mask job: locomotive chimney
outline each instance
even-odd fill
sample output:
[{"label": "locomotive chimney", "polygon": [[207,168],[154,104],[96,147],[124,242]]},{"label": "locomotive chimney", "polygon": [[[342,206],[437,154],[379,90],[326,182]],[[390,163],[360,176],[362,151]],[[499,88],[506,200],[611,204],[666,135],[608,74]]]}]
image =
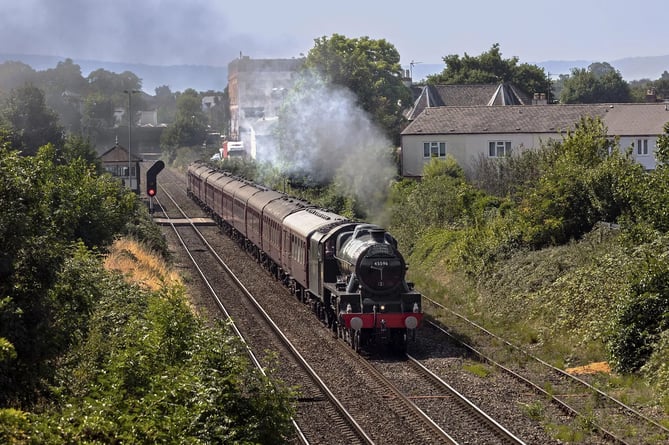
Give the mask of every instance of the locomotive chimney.
[{"label": "locomotive chimney", "polygon": [[380,243],[384,242],[385,238],[385,231],[381,229],[374,229],[370,231],[373,240]]}]

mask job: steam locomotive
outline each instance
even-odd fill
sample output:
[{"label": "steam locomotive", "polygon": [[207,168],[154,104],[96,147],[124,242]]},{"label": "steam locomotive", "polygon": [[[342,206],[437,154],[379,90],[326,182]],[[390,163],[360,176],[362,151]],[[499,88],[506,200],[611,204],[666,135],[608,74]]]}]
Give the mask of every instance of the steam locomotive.
[{"label": "steam locomotive", "polygon": [[200,161],[189,165],[187,177],[187,194],[205,209],[230,237],[236,240],[261,263],[277,279],[283,281],[297,298],[311,305],[318,317],[335,333],[357,350],[385,345],[396,351],[405,351],[408,339],[413,338],[422,321],[421,296],[405,278],[407,267],[394,238],[379,226],[351,221],[344,217],[306,202],[212,168]]}]

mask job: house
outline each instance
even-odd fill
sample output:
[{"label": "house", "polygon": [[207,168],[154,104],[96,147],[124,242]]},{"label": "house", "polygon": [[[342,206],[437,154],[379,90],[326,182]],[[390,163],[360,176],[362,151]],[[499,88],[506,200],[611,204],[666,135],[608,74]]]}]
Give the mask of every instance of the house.
[{"label": "house", "polygon": [[664,133],[664,124],[669,121],[669,104],[659,103],[627,103],[623,104],[477,106],[449,106],[426,108],[401,132],[401,172],[403,177],[420,177],[424,166],[432,157],[445,158],[450,153],[465,170],[480,156],[491,158],[507,156],[516,150],[538,148],[550,140],[560,140],[585,116],[601,118],[611,137],[619,137],[621,150],[633,146],[632,157],[647,169],[654,169],[657,163],[654,153],[658,136]]},{"label": "house", "polygon": [[158,123],[157,110],[147,110],[143,111],[139,111],[139,120],[136,126],[143,127],[157,127]]},{"label": "house", "polygon": [[[228,84],[230,119],[230,130],[229,139],[233,141],[243,141],[245,147],[255,147],[255,142],[251,138],[261,134],[260,126],[267,127],[261,122],[275,118],[287,92],[292,88],[304,63],[304,58],[296,59],[254,59],[240,54],[240,57],[228,63]],[[255,158],[255,154],[247,153],[251,157]]]},{"label": "house", "polygon": [[140,168],[139,163],[143,160],[135,155],[130,155],[130,161],[128,158],[128,150],[116,143],[113,147],[101,154],[100,158],[103,169],[114,177],[119,178],[124,186],[128,186],[137,193],[139,193],[140,183]]},{"label": "house", "polygon": [[[466,84],[411,86],[414,97],[414,102],[411,108],[405,112],[405,117],[410,121],[414,120],[425,108],[447,106],[461,106],[484,105],[488,106],[499,105],[529,105],[533,103],[527,95],[511,83],[502,83],[498,84]],[[545,94],[542,99],[545,101]],[[542,96],[537,95],[537,99]]]}]

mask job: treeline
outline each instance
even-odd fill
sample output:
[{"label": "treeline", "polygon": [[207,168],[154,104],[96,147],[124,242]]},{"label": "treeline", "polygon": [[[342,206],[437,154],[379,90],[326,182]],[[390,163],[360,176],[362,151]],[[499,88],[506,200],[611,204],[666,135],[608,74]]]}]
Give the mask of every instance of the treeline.
[{"label": "treeline", "polygon": [[665,396],[669,396],[669,261],[667,253],[669,222],[666,205],[669,199],[668,133],[659,138],[656,156],[660,162],[657,170],[647,172],[608,138],[601,120],[585,119],[562,140],[494,162],[482,158],[468,174],[452,160],[434,160],[426,166],[422,182],[403,180],[394,185],[391,192],[388,228],[397,236],[413,267],[450,282],[448,276],[468,279],[479,292],[462,304],[479,315],[486,314],[490,322],[524,325],[531,343],[550,343],[552,338],[568,339],[567,354],[584,359],[583,351],[600,344],[605,350],[604,357],[617,371],[625,373],[643,371]]},{"label": "treeline", "polygon": [[[202,145],[208,131],[226,132],[229,118],[226,92],[197,92],[191,89],[173,93],[167,85],[157,87],[152,95],[142,91],[142,81],[132,72],[115,73],[102,69],[95,70],[83,77],[80,66],[67,58],[49,70],[37,71],[22,62],[8,61],[0,64],[0,101],[4,103],[23,102],[30,96],[36,96],[35,90],[39,91],[45,105],[55,117],[62,132],[79,135],[94,142],[101,141],[107,142],[110,130],[121,126],[127,128],[129,121],[135,126],[139,125],[139,111],[156,111],[158,125],[166,125],[171,133],[164,141],[156,140],[156,145],[163,143],[169,147],[177,140],[186,145]],[[214,102],[204,113],[202,103],[203,96],[214,96]]]}]

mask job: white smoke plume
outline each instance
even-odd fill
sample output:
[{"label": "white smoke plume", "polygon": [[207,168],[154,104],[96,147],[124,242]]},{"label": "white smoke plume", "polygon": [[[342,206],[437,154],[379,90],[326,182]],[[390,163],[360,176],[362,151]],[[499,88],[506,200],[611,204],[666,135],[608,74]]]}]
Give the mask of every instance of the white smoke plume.
[{"label": "white smoke plume", "polygon": [[[389,140],[372,122],[369,115],[356,103],[356,96],[351,92],[338,86],[328,84],[315,75],[305,75],[288,95],[273,130],[269,135],[259,136],[256,128],[258,160],[269,162],[280,169],[282,174],[307,176],[309,180],[318,183],[334,182],[342,194],[353,197],[366,208],[367,214],[373,214],[383,205],[387,188],[397,171],[392,158],[393,147]],[[254,126],[263,124],[258,120]]]}]

